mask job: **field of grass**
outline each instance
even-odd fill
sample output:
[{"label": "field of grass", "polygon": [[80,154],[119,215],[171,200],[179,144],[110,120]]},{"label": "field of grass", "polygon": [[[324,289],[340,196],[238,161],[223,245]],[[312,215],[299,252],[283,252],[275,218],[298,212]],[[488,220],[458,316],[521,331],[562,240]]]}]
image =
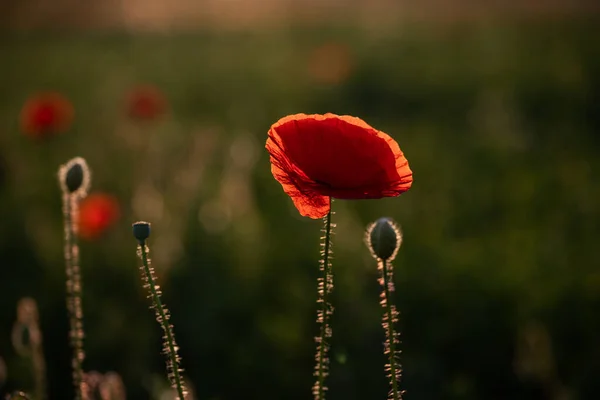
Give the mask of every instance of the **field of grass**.
[{"label": "field of grass", "polygon": [[[28,295],[38,300],[44,342],[50,399],[70,399],[70,358],[65,307],[61,198],[55,175],[59,165],[76,155],[86,158],[93,172],[92,191],[114,194],[119,199],[122,217],[100,239],[81,243],[87,357],[84,369],[121,373],[131,399],[154,398],[154,381],[164,379],[159,333],[140,284],[131,223],[140,219],[152,221],[151,253],[181,348],[184,368],[200,400],[311,398],[319,222],[300,217],[271,174],[264,143],[269,126],[282,116],[299,112],[352,114],[396,138],[414,171],[414,187],[400,198],[336,202],[334,321],[329,384],[331,400],[383,400],[386,395],[376,268],[362,241],[365,225],[383,215],[396,219],[404,230],[404,243],[395,263],[405,398],[410,400],[593,399],[600,390],[600,256],[596,248],[600,232],[600,52],[597,20],[461,26],[437,31],[425,24],[381,33],[353,28],[303,28],[257,33],[201,33],[171,36],[108,34],[65,36],[55,34],[3,35],[0,39],[0,352],[10,373],[3,390],[32,389],[28,360],[15,354],[10,338],[17,300]],[[19,132],[18,115],[27,97],[39,90],[58,90],[73,102],[77,118],[70,132],[37,142]],[[139,124],[127,119],[122,106],[128,89],[141,82],[158,86],[168,100],[169,114],[156,124]]]}]

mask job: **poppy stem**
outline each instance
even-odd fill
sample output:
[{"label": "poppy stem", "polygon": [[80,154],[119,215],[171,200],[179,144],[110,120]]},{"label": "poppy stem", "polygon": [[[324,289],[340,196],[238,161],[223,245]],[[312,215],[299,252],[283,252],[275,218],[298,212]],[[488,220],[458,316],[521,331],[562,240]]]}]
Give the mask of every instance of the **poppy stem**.
[{"label": "poppy stem", "polygon": [[180,358],[177,353],[178,349],[173,332],[173,327],[170,323],[170,313],[162,303],[160,286],[156,284],[156,279],[154,275],[154,270],[151,266],[151,262],[148,256],[149,249],[144,240],[139,240],[138,249],[138,255],[142,261],[142,265],[140,268],[145,289],[148,289],[149,297],[152,302],[151,308],[155,309],[156,319],[164,332],[163,352],[167,357],[167,370],[168,378],[173,389],[177,390],[177,396],[176,400],[184,400],[187,393],[181,373],[180,364]]},{"label": "poppy stem", "polygon": [[384,367],[390,381],[391,389],[389,395],[390,400],[402,400],[402,392],[399,388],[399,382],[401,374],[401,369],[396,348],[399,343],[398,332],[395,331],[394,325],[398,320],[398,313],[391,300],[391,294],[394,290],[393,275],[393,266],[390,261],[386,260],[378,259],[378,270],[380,274],[379,282],[382,287],[381,299],[380,303],[384,310],[384,314],[382,320],[382,325],[385,331],[386,336],[386,340],[384,344],[384,354],[388,356],[388,364]]},{"label": "poppy stem", "polygon": [[[44,356],[42,341],[42,333],[39,324],[39,313],[36,302],[31,298],[26,297],[19,300],[17,307],[17,319],[13,327],[11,340],[14,348],[19,355],[29,358],[31,362],[31,369],[34,382],[34,391],[36,400],[46,400],[46,386],[45,382],[46,366]],[[2,360],[0,357],[0,388],[2,384]]]},{"label": "poppy stem", "polygon": [[69,334],[70,343],[73,353],[72,357],[73,379],[73,384],[75,392],[75,400],[82,400],[83,371],[82,365],[85,358],[85,353],[83,347],[84,332],[83,327],[82,294],[82,287],[79,263],[79,249],[78,245],[76,224],[78,212],[78,195],[63,192],[63,209],[65,245],[64,252],[66,271],[66,278],[67,308],[69,316],[70,329]]},{"label": "poppy stem", "polygon": [[317,315],[317,322],[320,323],[320,333],[315,339],[317,345],[315,375],[318,378],[313,387],[313,393],[315,400],[324,400],[327,388],[324,384],[329,368],[329,360],[327,354],[329,350],[330,346],[328,342],[332,335],[332,330],[329,322],[334,310],[329,301],[329,297],[333,289],[333,279],[331,259],[330,255],[332,254],[331,241],[332,229],[336,226],[330,222],[332,216],[331,205],[332,201],[330,198],[330,209],[324,220],[323,236],[321,245],[322,249],[321,251],[320,270],[322,276],[318,278],[318,292],[317,303],[321,305]]}]

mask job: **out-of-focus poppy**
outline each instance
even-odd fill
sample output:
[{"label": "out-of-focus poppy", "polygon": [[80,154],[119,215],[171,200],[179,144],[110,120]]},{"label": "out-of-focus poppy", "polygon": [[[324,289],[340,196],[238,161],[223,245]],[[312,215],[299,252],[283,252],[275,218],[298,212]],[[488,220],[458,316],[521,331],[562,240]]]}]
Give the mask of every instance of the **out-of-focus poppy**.
[{"label": "out-of-focus poppy", "polygon": [[55,92],[41,92],[29,98],[24,105],[21,111],[20,118],[20,126],[23,133],[35,138],[42,138],[64,132],[71,126],[74,115],[74,110],[70,101],[60,94]]},{"label": "out-of-focus poppy", "polygon": [[102,193],[96,193],[85,198],[81,201],[79,209],[79,218],[78,223],[80,237],[90,240],[96,239],[116,222],[120,215],[120,208],[117,199],[113,196]]},{"label": "out-of-focus poppy", "polygon": [[352,70],[352,59],[350,51],[347,46],[340,43],[330,42],[321,45],[315,48],[310,55],[308,59],[308,71],[309,75],[315,82],[325,84],[338,84],[343,82],[349,77]]},{"label": "out-of-focus poppy", "polygon": [[269,131],[266,147],[270,155],[271,169],[273,175],[293,201],[300,214],[312,218],[322,218],[330,211],[330,197],[341,199],[371,199],[397,196],[408,190],[412,184],[412,172],[404,155],[396,141],[385,133],[374,129],[361,119],[350,116],[340,116],[332,114],[318,115],[297,114],[284,117],[274,124]]},{"label": "out-of-focus poppy", "polygon": [[128,95],[127,102],[127,112],[131,118],[142,121],[152,121],[162,116],[166,111],[166,101],[162,93],[156,87],[149,85],[135,87]]}]

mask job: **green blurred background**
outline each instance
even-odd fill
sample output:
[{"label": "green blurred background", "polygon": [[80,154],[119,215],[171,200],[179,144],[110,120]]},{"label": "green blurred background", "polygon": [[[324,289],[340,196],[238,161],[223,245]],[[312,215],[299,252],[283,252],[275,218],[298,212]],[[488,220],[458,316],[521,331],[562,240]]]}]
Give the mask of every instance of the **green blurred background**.
[{"label": "green blurred background", "polygon": [[[335,307],[329,383],[331,400],[385,399],[387,391],[376,267],[362,242],[365,225],[384,215],[401,223],[405,240],[395,264],[405,397],[412,400],[597,399],[600,391],[600,259],[595,247],[600,237],[600,24],[594,14],[561,16],[546,17],[471,18],[453,22],[422,19],[382,25],[345,21],[283,24],[240,29],[197,28],[195,32],[30,30],[5,29],[0,37],[0,353],[8,367],[8,378],[0,390],[33,389],[29,360],[16,354],[10,339],[19,298],[33,296],[40,308],[50,399],[71,399],[60,192],[55,178],[58,165],[75,156],[85,156],[93,171],[92,191],[117,195],[121,206],[121,220],[99,239],[81,244],[88,371],[117,371],[124,379],[130,399],[158,399],[155,383],[165,384],[160,332],[141,285],[130,224],[140,218],[152,222],[151,253],[175,327],[186,373],[199,399],[309,399],[312,385],[320,222],[301,217],[271,175],[264,144],[269,126],[282,116],[296,112],[352,114],[396,138],[414,170],[414,187],[398,199],[335,202]],[[76,106],[76,122],[69,132],[45,141],[34,141],[19,132],[18,115],[27,97],[39,90],[59,90]],[[141,124],[128,119],[122,106],[125,93],[138,83],[157,85],[168,100],[169,113],[157,123]]]}]

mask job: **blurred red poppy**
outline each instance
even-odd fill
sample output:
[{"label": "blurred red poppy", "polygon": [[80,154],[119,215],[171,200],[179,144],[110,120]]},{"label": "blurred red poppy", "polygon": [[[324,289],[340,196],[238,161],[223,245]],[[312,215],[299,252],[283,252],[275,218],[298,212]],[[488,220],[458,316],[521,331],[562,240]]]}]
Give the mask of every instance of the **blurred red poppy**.
[{"label": "blurred red poppy", "polygon": [[408,190],[412,184],[412,173],[407,161],[395,140],[386,134],[373,128],[361,119],[350,116],[340,116],[332,114],[318,115],[297,114],[284,117],[274,124],[269,131],[266,146],[270,156],[272,174],[291,198],[301,215],[316,218],[324,217],[330,211],[330,197],[341,199],[371,199],[397,196]]},{"label": "blurred red poppy", "polygon": [[80,204],[79,213],[79,233],[81,237],[90,240],[96,239],[116,222],[120,215],[120,208],[117,199],[113,196],[102,193],[97,193],[89,196],[83,199]]},{"label": "blurred red poppy", "polygon": [[129,94],[127,101],[127,111],[132,118],[142,121],[149,121],[157,119],[166,112],[166,101],[163,95],[156,87],[148,85],[135,87]]},{"label": "blurred red poppy", "polygon": [[32,137],[41,138],[54,135],[65,131],[71,126],[74,115],[74,110],[72,104],[65,97],[58,93],[54,92],[41,92],[29,98],[24,105],[21,111],[20,118],[20,127],[22,132]]},{"label": "blurred red poppy", "polygon": [[308,71],[310,76],[315,82],[323,84],[329,84],[333,85],[342,83],[350,76],[353,68],[352,57],[350,50],[347,46],[341,43],[333,42],[329,42],[320,45],[313,50],[308,59]]}]

